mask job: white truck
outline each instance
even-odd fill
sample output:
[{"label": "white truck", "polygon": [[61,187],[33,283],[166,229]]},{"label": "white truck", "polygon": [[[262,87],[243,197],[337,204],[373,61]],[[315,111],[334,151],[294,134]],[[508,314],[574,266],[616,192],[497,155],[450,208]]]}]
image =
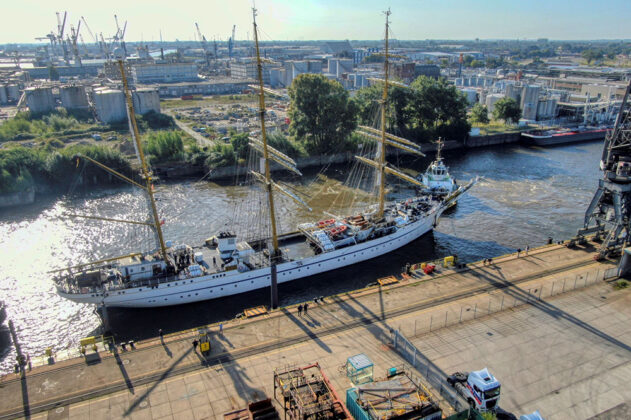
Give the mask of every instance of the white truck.
[{"label": "white truck", "polygon": [[487,368],[481,370],[469,372],[457,372],[447,378],[447,382],[474,408],[479,411],[494,411],[497,409],[500,396],[500,382],[489,372]]}]

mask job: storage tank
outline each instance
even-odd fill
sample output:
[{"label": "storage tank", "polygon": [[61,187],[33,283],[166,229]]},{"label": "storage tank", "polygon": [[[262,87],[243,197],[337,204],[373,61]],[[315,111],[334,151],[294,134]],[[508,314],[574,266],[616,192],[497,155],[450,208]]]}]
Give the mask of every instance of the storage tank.
[{"label": "storage tank", "polygon": [[20,90],[18,86],[19,85],[11,84],[13,85],[8,85],[6,86],[7,96],[9,101],[18,101],[20,98]]},{"label": "storage tank", "polygon": [[103,122],[109,124],[123,121],[127,118],[127,114],[124,95],[122,91],[118,90],[107,89],[94,92],[94,104],[98,119]]},{"label": "storage tank", "polygon": [[504,97],[504,95],[500,94],[490,94],[486,96],[486,105],[489,112],[492,113],[494,109],[495,103]]},{"label": "storage tank", "polygon": [[133,92],[132,94],[134,109],[137,114],[143,115],[151,111],[158,113],[160,112],[160,102],[158,90],[149,88],[145,89],[139,89]]},{"label": "storage tank", "polygon": [[477,100],[477,91],[476,89],[468,88],[462,88],[464,89],[460,89],[460,90],[466,98],[469,105],[475,104]]},{"label": "storage tank", "polygon": [[29,108],[32,113],[39,114],[48,112],[52,111],[55,107],[55,102],[53,97],[52,88],[36,87],[33,87],[25,89],[26,98],[26,102]]},{"label": "storage tank", "polygon": [[0,104],[7,104],[8,102],[8,98],[6,89],[4,85],[0,85]]},{"label": "storage tank", "polygon": [[60,93],[61,103],[63,107],[69,110],[84,110],[89,108],[89,104],[87,98],[85,88],[84,86],[62,86],[60,89]]}]

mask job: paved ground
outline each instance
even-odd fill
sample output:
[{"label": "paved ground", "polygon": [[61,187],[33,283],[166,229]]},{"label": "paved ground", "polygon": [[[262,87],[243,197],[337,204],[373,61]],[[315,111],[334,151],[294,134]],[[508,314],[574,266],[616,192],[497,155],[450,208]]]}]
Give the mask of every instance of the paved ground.
[{"label": "paved ground", "polygon": [[[48,367],[36,368],[22,381],[10,374],[0,381],[0,410],[7,413],[55,400],[61,405],[35,418],[114,418],[124,416],[132,418],[213,418],[231,409],[243,406],[247,400],[272,394],[272,370],[290,364],[305,364],[318,361],[341,395],[349,384],[340,369],[347,357],[363,351],[376,363],[376,375],[382,376],[387,368],[401,364],[402,360],[385,345],[390,328],[401,328],[406,335],[411,336],[455,324],[438,332],[461,328],[461,322],[500,310],[534,300],[538,311],[544,303],[535,299],[595,282],[609,266],[593,262],[590,252],[553,246],[536,251],[526,259],[504,258],[491,267],[474,266],[470,271],[447,274],[427,282],[412,280],[407,284],[384,289],[374,289],[327,298],[327,305],[311,306],[308,316],[299,317],[292,308],[281,310],[265,318],[227,325],[223,335],[217,334],[213,337],[213,353],[208,367],[192,349],[190,335],[172,336],[162,345],[155,341],[140,343],[138,350],[112,356],[103,354],[102,362],[89,367],[80,360],[71,360]],[[481,355],[473,352],[470,360],[463,359],[456,347],[459,333],[445,341],[452,349],[435,346],[423,350],[446,370],[482,367]],[[106,397],[68,405],[68,398],[95,392]],[[576,320],[546,307],[545,313],[556,313],[556,319],[573,324]],[[477,341],[472,339],[474,348],[483,340],[489,340],[486,331]],[[517,410],[528,406],[526,401],[513,405]],[[504,375],[498,366],[498,375],[504,382]],[[504,287],[518,281],[519,287]],[[472,326],[481,324],[474,319]],[[507,382],[505,389],[512,389]]]},{"label": "paved ground", "polygon": [[628,379],[631,375],[631,331],[628,326],[631,315],[631,291],[614,291],[609,284],[597,284],[581,291],[562,295],[551,300],[506,311],[485,318],[440,330],[411,340],[419,350],[446,372],[476,369],[487,367],[502,383],[501,407],[519,415],[539,410],[546,420],[567,419],[586,419],[615,407],[609,414],[604,414],[598,418],[628,418],[629,407],[624,403],[631,400],[631,389],[628,385]]}]

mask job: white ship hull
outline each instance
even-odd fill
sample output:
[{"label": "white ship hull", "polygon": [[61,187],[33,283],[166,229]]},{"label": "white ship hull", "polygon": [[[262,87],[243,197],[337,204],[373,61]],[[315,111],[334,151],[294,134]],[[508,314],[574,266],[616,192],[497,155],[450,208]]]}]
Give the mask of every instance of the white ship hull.
[{"label": "white ship hull", "polygon": [[[145,308],[177,305],[214,299],[247,292],[271,286],[271,271],[270,266],[245,272],[227,271],[193,278],[174,281],[153,286],[147,286],[100,293],[82,294],[58,292],[61,296],[79,303],[103,305],[110,307]],[[423,218],[402,227],[390,235],[290,262],[285,262],[277,265],[277,280],[279,284],[334,270],[384,255],[410,243],[433,229],[445,208],[439,206]]]}]

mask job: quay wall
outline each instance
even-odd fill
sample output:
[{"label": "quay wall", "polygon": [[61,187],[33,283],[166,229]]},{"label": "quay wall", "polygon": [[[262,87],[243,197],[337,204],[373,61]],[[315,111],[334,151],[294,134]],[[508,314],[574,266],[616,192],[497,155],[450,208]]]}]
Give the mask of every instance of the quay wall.
[{"label": "quay wall", "polygon": [[3,208],[30,204],[34,203],[35,193],[34,189],[29,189],[29,190],[17,192],[12,193],[0,194],[0,208]]}]

